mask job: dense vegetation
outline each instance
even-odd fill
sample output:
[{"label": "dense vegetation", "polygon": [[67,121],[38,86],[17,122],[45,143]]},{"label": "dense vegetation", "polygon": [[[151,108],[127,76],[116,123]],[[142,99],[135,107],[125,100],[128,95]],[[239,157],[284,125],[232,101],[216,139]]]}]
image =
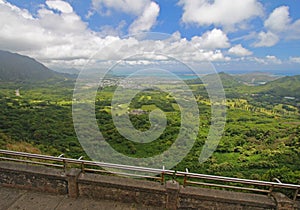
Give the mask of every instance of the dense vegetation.
[{"label": "dense vegetation", "polygon": [[[300,86],[299,77],[286,77],[260,86],[250,87],[238,82],[229,75],[221,74],[227,94],[227,121],[224,134],[217,149],[211,158],[204,163],[200,164],[198,158],[205,141],[210,123],[210,106],[204,85],[197,81],[188,81],[196,97],[201,115],[200,124],[200,131],[192,150],[174,169],[181,170],[187,168],[193,172],[222,175],[253,179],[270,180],[275,177],[284,182],[290,182],[297,183],[300,178],[300,139],[299,97],[294,91]],[[77,140],[72,121],[72,94],[75,80],[54,78],[44,82],[21,82],[0,82],[0,148],[54,155],[65,154],[65,156],[76,158],[83,155],[88,158]],[[119,134],[113,124],[111,114],[111,98],[115,87],[108,86],[99,90],[96,99],[96,115],[99,127],[105,138],[116,150],[129,156],[140,157],[148,157],[162,152],[171,146],[178,133],[180,125],[180,111],[174,99],[167,94],[158,90],[149,89],[139,93],[131,102],[129,110],[123,110],[121,105],[119,111],[121,115],[128,111],[132,123],[135,128],[145,132],[150,126],[148,115],[149,111],[159,108],[165,112],[167,117],[167,127],[161,136],[155,141],[145,144],[140,144],[127,140]],[[15,94],[17,89],[20,94]],[[137,114],[134,110],[140,110]],[[283,93],[280,87],[284,88]]]}]

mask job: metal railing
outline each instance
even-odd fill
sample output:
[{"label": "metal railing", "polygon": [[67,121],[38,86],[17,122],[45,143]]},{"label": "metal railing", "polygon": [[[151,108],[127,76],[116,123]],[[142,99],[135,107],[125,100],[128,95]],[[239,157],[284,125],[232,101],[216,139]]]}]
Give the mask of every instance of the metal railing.
[{"label": "metal railing", "polygon": [[[57,157],[45,155],[35,154],[5,150],[0,150],[0,160],[21,162],[26,163],[35,164],[62,168],[65,172],[69,166],[81,168],[82,173],[88,172],[95,173],[103,173],[142,178],[149,178],[158,180],[163,184],[167,178],[167,176],[173,179],[182,179],[183,185],[184,187],[190,185],[199,185],[207,187],[236,190],[257,192],[271,194],[274,189],[278,189],[293,190],[293,200],[295,200],[299,197],[300,185],[293,184],[281,183],[278,179],[274,179],[276,182],[261,181],[220,176],[192,173],[187,170],[184,172],[181,171],[167,170],[163,167],[160,169],[125,165],[83,160],[81,156],[79,159],[66,158],[61,155]],[[110,170],[104,170],[106,169],[112,169]]]}]

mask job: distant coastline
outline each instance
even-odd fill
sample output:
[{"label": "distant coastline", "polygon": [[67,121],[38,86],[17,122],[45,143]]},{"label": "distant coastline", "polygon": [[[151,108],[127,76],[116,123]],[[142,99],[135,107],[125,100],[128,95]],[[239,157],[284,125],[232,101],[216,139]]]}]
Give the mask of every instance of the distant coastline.
[{"label": "distant coastline", "polygon": [[[265,71],[267,72],[259,71],[216,71],[219,73],[224,73],[235,76],[242,75],[265,75],[271,77],[279,77],[290,76],[294,76],[300,74],[297,72],[289,72]],[[198,75],[194,73],[190,72],[182,72],[176,71],[178,72],[172,72],[181,79],[184,80],[190,80],[197,79],[198,77]],[[133,72],[126,72],[126,71],[121,73],[119,72],[112,72],[109,74],[113,77],[128,77]],[[167,75],[165,74],[158,74],[156,73],[152,74],[146,73],[148,74],[136,74],[136,76],[140,76],[161,77],[167,77]],[[204,76],[206,75],[202,75],[200,76]]]},{"label": "distant coastline", "polygon": [[259,71],[255,71],[239,70],[227,70],[221,71],[223,70],[218,70],[218,72],[224,72],[228,74],[234,74],[232,75],[243,74],[249,74],[256,73],[272,75],[279,76],[293,76],[298,75],[300,74],[300,70],[298,71],[292,71],[286,70],[288,71],[280,70],[271,70]]}]

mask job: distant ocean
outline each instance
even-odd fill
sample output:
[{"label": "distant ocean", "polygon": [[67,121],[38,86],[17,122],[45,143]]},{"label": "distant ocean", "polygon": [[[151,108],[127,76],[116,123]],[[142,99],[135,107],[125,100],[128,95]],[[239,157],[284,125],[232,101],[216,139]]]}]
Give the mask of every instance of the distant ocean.
[{"label": "distant ocean", "polygon": [[[188,72],[173,72],[173,74],[180,78],[180,79],[185,80],[197,79],[199,77],[194,73]],[[151,73],[147,72],[149,73],[141,73],[135,74],[135,76],[139,77],[156,77],[165,78],[169,77],[169,74],[163,73]],[[109,73],[113,76],[122,77],[126,77],[130,76],[132,72],[113,72],[114,73]]]},{"label": "distant ocean", "polygon": [[242,74],[259,73],[265,73],[270,75],[287,76],[291,76],[300,75],[300,68],[299,71],[293,70],[286,70],[288,71],[282,70],[269,70],[253,71],[237,70],[231,70],[217,71],[220,72],[224,72],[230,74]]},{"label": "distant ocean", "polygon": [[[218,71],[218,73],[223,72],[229,74],[234,74],[232,75],[241,74],[251,74],[255,73],[260,74],[267,74],[271,76],[273,75],[276,76],[292,76],[300,74],[300,72],[296,71],[287,71],[273,70],[267,71],[269,70],[263,71],[249,71],[237,70],[229,71],[231,70],[228,70],[224,71]],[[176,71],[177,72],[172,72],[181,79],[184,80],[188,80],[197,79],[198,77],[198,75],[193,72],[189,72],[183,71],[184,72]],[[163,78],[165,77],[169,77],[169,75],[167,74],[157,72],[153,73],[149,72],[147,73],[141,73],[135,74],[135,76],[148,77],[159,77]],[[110,72],[111,76],[124,77],[128,77],[130,74],[131,76],[132,71],[126,71],[120,72]],[[200,76],[205,76],[203,75],[202,75]]]}]

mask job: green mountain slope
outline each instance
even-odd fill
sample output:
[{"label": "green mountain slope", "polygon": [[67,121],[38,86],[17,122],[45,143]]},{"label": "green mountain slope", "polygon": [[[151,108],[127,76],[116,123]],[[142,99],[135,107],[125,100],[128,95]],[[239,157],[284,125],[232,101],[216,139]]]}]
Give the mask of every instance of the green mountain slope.
[{"label": "green mountain slope", "polygon": [[253,90],[258,93],[270,94],[271,95],[281,97],[293,97],[300,98],[300,75],[295,75],[297,76],[288,76],[278,79],[274,81],[268,82],[267,84],[260,86],[254,88]]},{"label": "green mountain slope", "polygon": [[234,88],[242,86],[244,86],[244,84],[236,79],[233,75],[230,75],[223,72],[222,72],[218,74],[220,75],[219,76],[222,82],[224,88]]},{"label": "green mountain slope", "polygon": [[61,74],[55,72],[49,69],[45,66],[32,58],[25,56],[5,51],[0,50],[0,81],[37,81],[51,79],[49,78],[61,77]]},{"label": "green mountain slope", "polygon": [[218,73],[218,77],[214,74],[210,74],[206,75],[201,79],[197,78],[197,79],[186,80],[187,84],[203,84],[203,82],[206,83],[210,83],[210,82],[214,83],[217,78],[219,78],[222,82],[223,87],[226,88],[234,88],[238,86],[244,86],[244,84],[240,81],[235,78],[235,76],[222,72]]},{"label": "green mountain slope", "polygon": [[281,76],[270,74],[272,73],[258,72],[250,72],[252,73],[247,73],[243,74],[233,75],[235,78],[237,80],[244,83],[244,84],[252,86],[262,85],[267,83],[278,79],[282,77]]}]

